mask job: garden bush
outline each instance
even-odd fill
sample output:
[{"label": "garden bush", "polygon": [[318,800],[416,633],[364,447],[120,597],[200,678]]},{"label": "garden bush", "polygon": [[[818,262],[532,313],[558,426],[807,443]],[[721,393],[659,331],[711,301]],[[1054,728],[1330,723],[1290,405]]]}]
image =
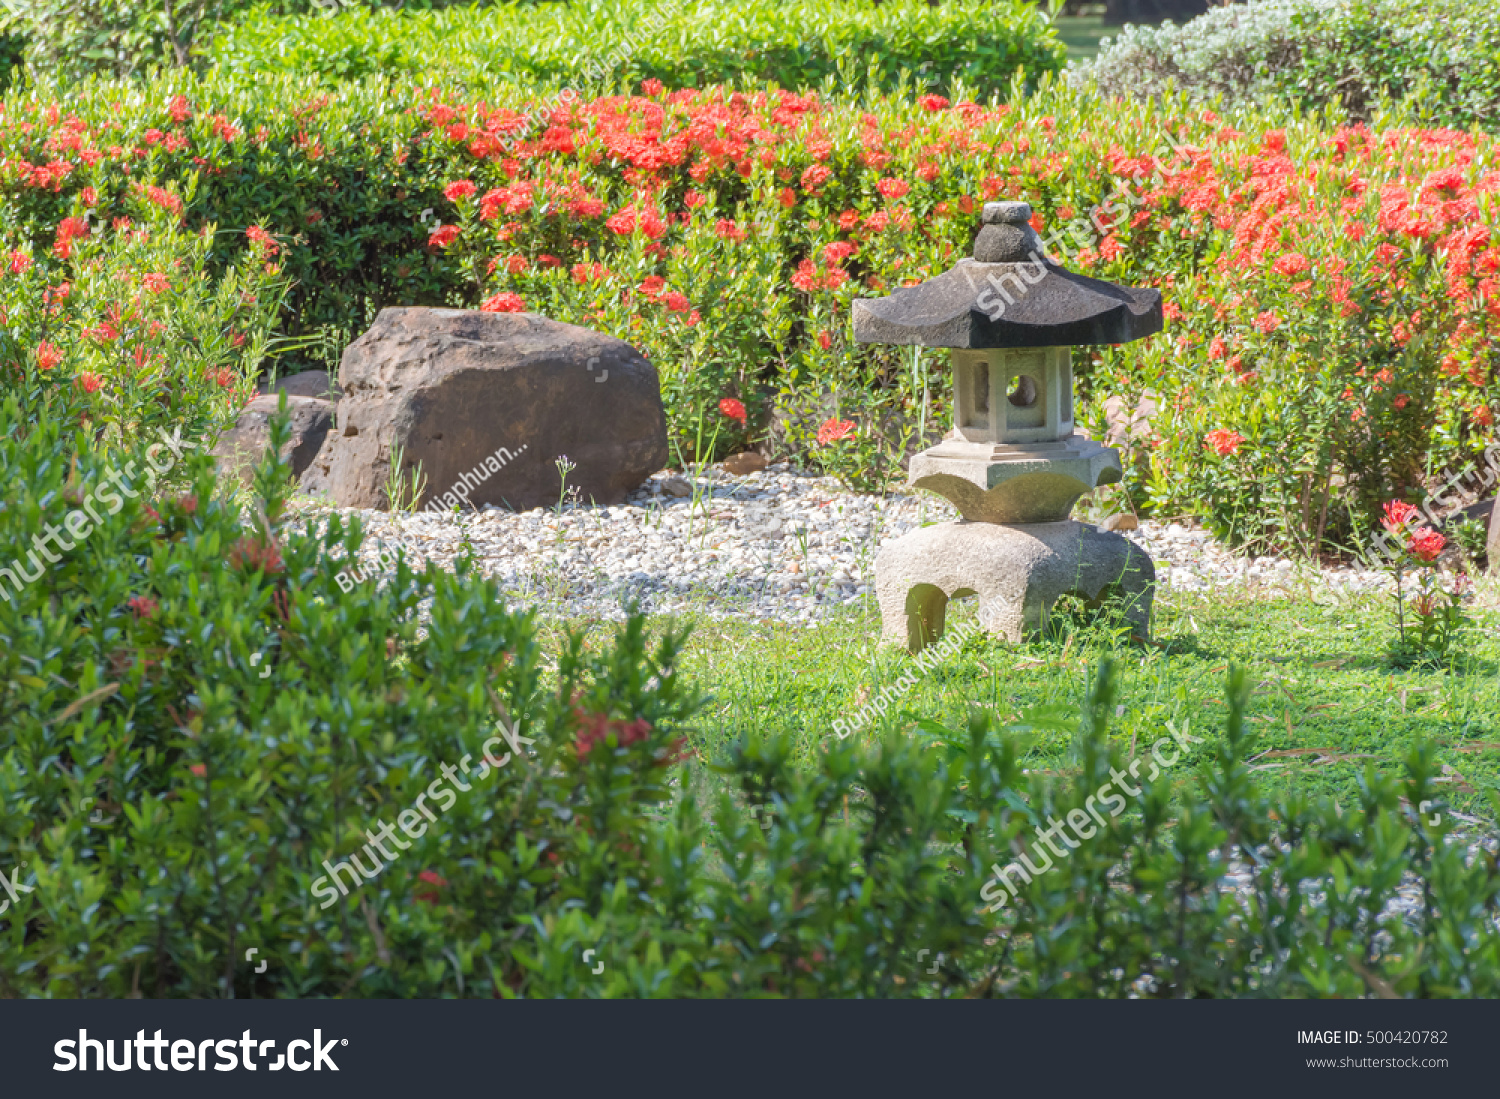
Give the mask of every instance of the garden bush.
[{"label": "garden bush", "polygon": [[[200,222],[191,232],[181,225],[183,207],[193,199],[192,178],[179,189],[137,181],[114,192],[104,180],[74,192],[48,246],[14,231],[13,206],[4,210],[7,226],[0,234],[0,393],[12,397],[27,420],[49,417],[75,426],[104,448],[116,448],[171,433],[210,448],[253,393],[261,363],[276,340],[272,335],[286,289],[273,242]],[[29,186],[46,188],[49,174],[62,171],[55,162],[35,167]],[[210,263],[218,239],[216,247],[224,262]]]},{"label": "garden bush", "polygon": [[1035,76],[1062,68],[1067,52],[1035,5],[1015,0],[979,5],[921,0],[801,0],[793,5],[772,0],[686,4],[673,0],[589,0],[575,3],[515,3],[424,12],[348,6],[338,14],[282,18],[265,9],[224,26],[208,54],[211,63],[241,73],[316,73],[338,79],[375,74],[484,86],[499,78],[534,84],[556,83],[595,93],[653,78],[673,87],[766,80],[793,91],[832,82],[845,89],[893,87],[904,69],[919,87],[948,95],[959,84],[985,97],[1004,92],[1020,70]]},{"label": "garden bush", "polygon": [[[9,63],[19,65],[23,60],[37,72],[72,80],[91,75],[124,76],[140,75],[159,65],[171,66],[200,65],[204,48],[216,32],[255,11],[265,15],[290,16],[337,9],[352,2],[379,4],[380,0],[213,0],[168,0],[146,5],[120,0],[7,0],[0,24],[0,77]],[[424,9],[443,5],[449,0],[389,0],[399,6]]]},{"label": "garden bush", "polygon": [[[943,427],[947,379],[941,354],[851,345],[849,302],[934,276],[968,253],[984,200],[1025,198],[1064,262],[1085,274],[1163,289],[1168,330],[1154,339],[1075,355],[1088,423],[1103,432],[1103,397],[1160,400],[1150,433],[1130,450],[1127,488],[1140,508],[1163,515],[1201,515],[1233,539],[1307,551],[1357,545],[1391,498],[1419,496],[1436,475],[1470,466],[1495,436],[1496,267],[1493,139],[1391,123],[1381,130],[1119,101],[1048,83],[1035,95],[991,105],[901,94],[856,101],[770,89],[668,90],[649,80],[638,95],[559,99],[503,84],[486,96],[370,80],[327,90],[308,78],[274,77],[254,86],[178,74],[144,85],[82,84],[62,103],[43,87],[9,95],[0,132],[0,206],[15,238],[40,255],[93,188],[98,216],[115,217],[149,185],[183,196],[185,230],[216,222],[214,264],[242,259],[248,226],[264,227],[292,284],[281,334],[301,347],[316,341],[330,363],[384,304],[439,304],[537,312],[612,333],[639,346],[659,368],[674,441],[687,460],[706,439],[722,454],[760,440],[854,480],[894,467],[926,400],[929,429]],[[843,439],[817,438],[830,419],[856,425]],[[733,420],[719,412],[725,398],[744,404]]]},{"label": "garden bush", "polygon": [[[695,760],[694,720],[703,700],[677,667],[682,634],[651,639],[635,617],[601,646],[567,633],[555,649],[466,564],[416,573],[400,558],[384,577],[345,590],[336,576],[362,535],[336,518],[303,534],[286,525],[280,418],[249,512],[215,496],[209,460],[189,452],[185,487],[117,477],[124,454],[98,452],[87,434],[49,415],[29,419],[13,396],[0,409],[0,470],[17,492],[0,507],[0,562],[29,553],[37,536],[97,499],[109,507],[37,584],[8,586],[0,607],[0,719],[9,734],[0,763],[0,859],[17,894],[0,911],[0,993],[9,996],[1302,996],[1494,996],[1499,989],[1494,906],[1500,883],[1492,857],[1471,864],[1450,836],[1430,749],[1413,748],[1403,776],[1367,771],[1358,806],[1262,796],[1247,766],[1254,742],[1242,723],[1249,684],[1231,676],[1226,733],[1208,732],[1179,711],[1159,742],[1130,760],[1106,727],[1115,699],[1106,665],[1082,709],[1074,760],[1057,775],[1021,769],[1025,729],[1060,713],[1004,721],[979,711],[965,730],[939,727],[795,759],[787,739],[747,737],[723,759]],[[1251,899],[1239,904],[1225,881],[1225,851],[1254,851]],[[1407,872],[1423,884],[1424,905],[1410,918],[1383,912]],[[1049,821],[1087,822],[1096,812],[1101,828],[1076,844]],[[1026,882],[999,873],[1023,855],[1038,872]]]},{"label": "garden bush", "polygon": [[1432,125],[1493,127],[1500,115],[1500,10],[1486,0],[1253,0],[1217,8],[1184,24],[1128,28],[1079,73],[1109,95],[1155,96],[1171,84],[1198,99],[1291,101],[1306,110],[1338,109],[1351,121],[1369,121],[1383,100],[1404,99],[1411,110]]}]

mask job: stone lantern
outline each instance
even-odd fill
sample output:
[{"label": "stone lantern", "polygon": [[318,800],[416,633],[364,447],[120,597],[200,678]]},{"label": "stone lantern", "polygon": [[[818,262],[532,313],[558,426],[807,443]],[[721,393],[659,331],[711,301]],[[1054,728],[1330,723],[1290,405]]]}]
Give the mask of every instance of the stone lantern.
[{"label": "stone lantern", "polygon": [[973,594],[980,598],[980,624],[1015,641],[1041,626],[1051,605],[1062,595],[1075,591],[1091,601],[1117,595],[1140,634],[1148,634],[1154,570],[1148,556],[1126,538],[1068,519],[1076,500],[1096,486],[1120,481],[1123,472],[1117,452],[1075,431],[1071,347],[1129,342],[1161,331],[1161,298],[1156,290],[1128,288],[1075,274],[1046,259],[1024,202],[986,203],[972,258],[917,286],[853,303],[853,331],[857,342],[951,348],[955,423],[945,440],[911,458],[909,483],[949,498],[963,519],[916,531],[884,547],[875,564],[885,639],[918,649],[941,635],[947,600]]}]

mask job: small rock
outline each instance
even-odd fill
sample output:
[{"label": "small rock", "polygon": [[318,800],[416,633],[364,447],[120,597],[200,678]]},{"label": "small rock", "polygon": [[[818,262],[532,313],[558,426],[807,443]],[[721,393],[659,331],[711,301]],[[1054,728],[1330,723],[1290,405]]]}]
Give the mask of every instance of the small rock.
[{"label": "small rock", "polygon": [[686,497],[691,496],[693,490],[691,484],[683,478],[673,477],[662,482],[662,489],[666,494],[676,497]]},{"label": "small rock", "polygon": [[1104,532],[1135,530],[1139,529],[1139,523],[1135,516],[1129,513],[1119,513],[1107,517],[1098,525],[1097,529]]},{"label": "small rock", "polygon": [[766,458],[757,452],[753,451],[745,451],[731,456],[722,463],[724,469],[733,476],[746,476],[763,470],[768,464]]},{"label": "small rock", "polygon": [[[248,485],[269,444],[269,421],[278,411],[278,396],[268,394],[254,398],[241,413],[234,427],[224,434],[211,453],[218,458],[221,472],[239,478]],[[288,406],[291,434],[281,456],[291,463],[293,475],[300,477],[310,467],[326,440],[334,421],[334,405],[320,398],[288,394]]]},{"label": "small rock", "polygon": [[326,370],[310,370],[279,379],[274,384],[269,382],[262,383],[259,391],[261,395],[273,395],[279,391],[286,391],[289,397],[308,397],[336,401],[340,394],[338,387]]}]

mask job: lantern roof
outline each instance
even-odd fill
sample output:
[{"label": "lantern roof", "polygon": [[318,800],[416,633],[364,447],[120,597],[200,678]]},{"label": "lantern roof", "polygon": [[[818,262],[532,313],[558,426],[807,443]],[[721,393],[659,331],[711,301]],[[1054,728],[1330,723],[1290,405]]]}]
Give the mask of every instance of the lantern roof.
[{"label": "lantern roof", "polygon": [[1151,335],[1163,329],[1161,294],[1155,289],[1126,287],[1074,273],[1045,258],[1043,243],[1030,225],[1031,207],[1018,201],[985,204],[972,258],[966,258],[941,275],[884,297],[855,300],[851,309],[856,342],[966,349],[984,349],[1121,344]]}]

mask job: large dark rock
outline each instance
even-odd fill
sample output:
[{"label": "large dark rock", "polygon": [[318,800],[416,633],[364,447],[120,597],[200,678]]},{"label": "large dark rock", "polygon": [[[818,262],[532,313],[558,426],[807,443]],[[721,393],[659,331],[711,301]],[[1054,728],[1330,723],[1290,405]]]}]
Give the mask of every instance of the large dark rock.
[{"label": "large dark rock", "polygon": [[665,420],[656,370],[635,348],[617,338],[533,315],[409,307],[383,309],[370,329],[345,349],[340,368],[336,428],[302,485],[309,491],[324,491],[342,506],[384,509],[392,449],[403,446],[403,471],[409,475],[419,462],[426,481],[418,506],[451,507],[455,501],[525,509],[557,503],[563,485],[556,461],[565,455],[575,466],[565,482],[583,501],[616,504],[668,461]]},{"label": "large dark rock", "polygon": [[[224,434],[212,452],[219,460],[218,467],[223,475],[238,477],[247,484],[252,480],[254,472],[269,446],[269,420],[278,408],[278,396],[275,392],[253,398],[241,413],[234,427]],[[283,448],[282,457],[290,461],[294,475],[301,476],[311,465],[325,443],[334,419],[332,402],[312,396],[294,396],[288,392],[291,438]]]}]

